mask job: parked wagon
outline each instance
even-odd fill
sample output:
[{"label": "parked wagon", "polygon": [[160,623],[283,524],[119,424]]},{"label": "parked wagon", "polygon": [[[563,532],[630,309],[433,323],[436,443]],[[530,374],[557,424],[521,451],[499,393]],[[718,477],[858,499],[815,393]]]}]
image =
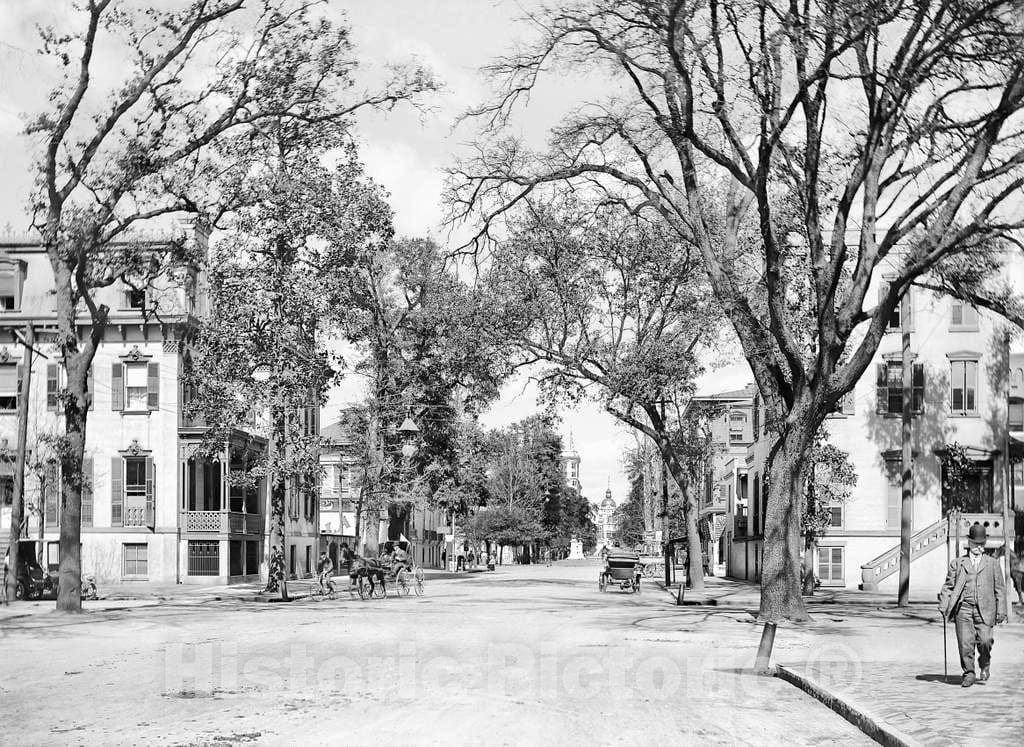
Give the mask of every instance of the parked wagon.
[{"label": "parked wagon", "polygon": [[607,557],[604,568],[599,577],[599,590],[603,592],[608,590],[609,586],[617,585],[622,589],[634,593],[639,593],[642,574],[642,566],[639,555],[634,552],[619,552],[610,553]]}]

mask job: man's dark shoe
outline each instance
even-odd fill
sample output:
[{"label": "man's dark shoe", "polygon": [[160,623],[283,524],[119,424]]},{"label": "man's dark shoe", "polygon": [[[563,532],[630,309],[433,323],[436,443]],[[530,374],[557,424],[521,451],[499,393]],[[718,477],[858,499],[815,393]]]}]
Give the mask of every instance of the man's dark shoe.
[{"label": "man's dark shoe", "polygon": [[990,670],[989,666],[982,666],[980,670],[978,678],[979,681],[983,682],[988,680],[990,676]]},{"label": "man's dark shoe", "polygon": [[975,684],[976,678],[975,674],[972,672],[968,672],[963,675],[961,686],[965,688],[970,687]]}]

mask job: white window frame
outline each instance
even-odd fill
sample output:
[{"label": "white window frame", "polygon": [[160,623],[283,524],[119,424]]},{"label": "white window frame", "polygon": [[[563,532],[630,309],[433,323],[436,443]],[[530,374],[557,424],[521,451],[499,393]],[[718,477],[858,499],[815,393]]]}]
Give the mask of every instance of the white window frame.
[{"label": "white window frame", "polygon": [[[949,359],[950,373],[949,405],[952,415],[964,417],[977,416],[980,411],[980,377],[981,371],[979,357],[953,357]],[[957,382],[954,369],[959,363],[964,365],[962,382],[962,408],[955,408],[953,395]],[[974,408],[967,408],[968,397],[967,380],[967,366],[970,362],[975,365],[974,382]]]},{"label": "white window frame", "polygon": [[[845,547],[836,545],[819,545],[817,549],[817,554],[815,558],[815,573],[823,586],[845,586]],[[823,575],[821,558],[823,552],[828,552],[828,573]],[[831,573],[837,564],[841,575],[837,578]],[[835,551],[839,551],[839,564],[835,563]]]},{"label": "white window frame", "polygon": [[[127,543],[122,543],[122,566],[121,564],[122,577],[128,579],[149,579],[148,566],[148,543],[144,542],[138,543]],[[129,561],[128,554],[128,547],[138,551],[140,547],[144,549],[145,574],[133,573],[128,573],[128,565]],[[137,564],[141,561],[136,557],[131,562]],[[135,570],[138,569],[136,564]]]},{"label": "white window frame", "polygon": [[12,362],[0,364],[6,372],[7,368],[13,373],[13,388],[9,390],[5,389],[0,392],[0,397],[7,399],[9,398],[13,400],[13,406],[0,408],[0,412],[8,412],[12,413],[17,411],[19,393],[18,388],[18,361],[10,361]]},{"label": "white window frame", "polygon": [[[124,413],[149,412],[148,396],[149,390],[149,362],[125,361],[123,365]],[[141,371],[141,375],[145,386],[130,386],[130,371]],[[132,390],[135,390],[135,400],[133,401]]]}]

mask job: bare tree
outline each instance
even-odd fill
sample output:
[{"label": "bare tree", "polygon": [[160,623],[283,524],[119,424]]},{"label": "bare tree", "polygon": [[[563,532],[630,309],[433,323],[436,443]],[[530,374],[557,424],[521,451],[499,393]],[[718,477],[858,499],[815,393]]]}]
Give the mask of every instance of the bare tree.
[{"label": "bare tree", "polygon": [[[346,96],[354,67],[347,28],[333,24],[316,9],[320,3],[297,0],[261,0],[247,17],[241,0],[194,0],[173,10],[128,6],[107,0],[89,0],[66,16],[81,23],[75,29],[42,29],[43,55],[66,73],[65,82],[52,92],[48,109],[31,120],[26,132],[39,144],[36,191],[33,196],[34,223],[53,267],[58,331],[56,340],[67,374],[67,396],[63,399],[67,448],[62,450],[61,563],[58,610],[79,611],[81,471],[87,419],[87,373],[107,325],[108,308],[97,299],[96,291],[119,281],[145,285],[176,262],[195,258],[184,241],[152,243],[133,240],[133,230],[159,217],[209,207],[208,198],[231,201],[245,195],[209,194],[206,187],[225,165],[218,162],[211,147],[227,133],[257,128],[268,123],[300,125],[343,120],[362,107],[395,105],[433,86],[422,70],[401,70],[380,91]],[[110,57],[121,61],[122,78],[102,81],[97,60]],[[76,322],[80,301],[88,312],[91,328],[80,340]]]},{"label": "bare tree", "polygon": [[[857,0],[812,0],[804,4],[726,0],[587,0],[533,14],[534,42],[487,71],[502,83],[496,99],[472,113],[487,129],[475,156],[451,169],[450,217],[480,221],[473,245],[486,243],[502,220],[535,192],[584,189],[659,220],[700,253],[713,295],[735,331],[767,407],[772,434],[760,618],[766,622],[807,617],[800,593],[800,499],[806,453],[827,413],[864,373],[881,341],[888,319],[912,283],[928,281],[930,271],[955,257],[991,256],[1015,248],[1006,239],[1021,227],[1020,197],[1024,176],[1024,49],[1018,0],[898,0],[888,3]],[[537,153],[501,131],[541,77],[552,70],[599,70],[610,76],[608,99],[586,102],[553,128],[548,149]],[[878,295],[869,294],[883,271],[893,276]]]}]

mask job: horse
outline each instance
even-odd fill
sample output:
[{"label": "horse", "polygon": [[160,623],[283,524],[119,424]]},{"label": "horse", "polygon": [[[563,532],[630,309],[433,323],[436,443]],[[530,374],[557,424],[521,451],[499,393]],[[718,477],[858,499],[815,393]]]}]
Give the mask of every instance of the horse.
[{"label": "horse", "polygon": [[378,560],[356,556],[352,563],[350,570],[350,584],[360,588],[364,579],[369,581],[370,587],[370,597],[374,596],[376,589],[376,582],[380,583],[382,589],[386,594],[386,586],[385,581],[386,569]]}]

